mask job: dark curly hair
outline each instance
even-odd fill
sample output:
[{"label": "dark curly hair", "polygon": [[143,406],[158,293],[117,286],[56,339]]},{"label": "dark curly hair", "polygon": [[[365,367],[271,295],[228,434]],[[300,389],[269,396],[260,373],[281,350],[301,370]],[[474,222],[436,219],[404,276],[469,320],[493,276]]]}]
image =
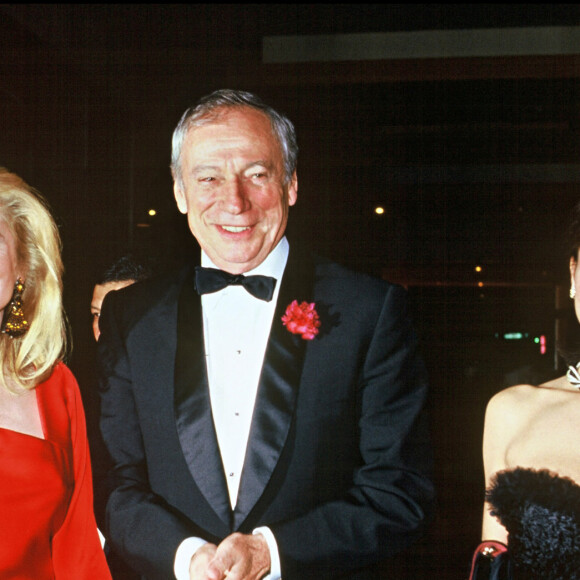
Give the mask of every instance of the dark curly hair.
[{"label": "dark curly hair", "polygon": [[120,282],[130,280],[137,282],[149,278],[152,274],[150,267],[143,263],[136,260],[130,253],[121,257],[117,260],[102,274],[97,283],[102,285],[112,282]]}]

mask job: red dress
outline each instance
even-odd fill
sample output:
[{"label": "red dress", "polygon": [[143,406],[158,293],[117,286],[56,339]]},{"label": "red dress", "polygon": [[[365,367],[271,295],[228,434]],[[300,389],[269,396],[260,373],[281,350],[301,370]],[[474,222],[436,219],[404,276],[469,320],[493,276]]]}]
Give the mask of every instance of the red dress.
[{"label": "red dress", "polygon": [[93,511],[92,484],[85,419],[77,383],[71,372],[63,363],[59,363],[48,380],[35,388],[45,440],[0,427],[0,579],[8,580],[111,580],[110,575],[99,539]]}]

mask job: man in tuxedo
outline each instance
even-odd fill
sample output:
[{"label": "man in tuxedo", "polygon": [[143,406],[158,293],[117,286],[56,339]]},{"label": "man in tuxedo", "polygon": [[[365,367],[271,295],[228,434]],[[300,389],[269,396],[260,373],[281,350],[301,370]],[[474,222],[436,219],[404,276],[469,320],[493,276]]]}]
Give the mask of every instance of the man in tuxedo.
[{"label": "man in tuxedo", "polygon": [[189,265],[174,276],[150,280],[107,295],[102,308],[99,346],[101,374],[101,428],[112,462],[113,487],[107,504],[108,538],[129,563],[147,579],[220,580],[245,579],[376,578],[376,564],[406,548],[421,535],[431,516],[434,492],[430,478],[431,454],[424,414],[427,385],[425,369],[417,353],[403,289],[310,255],[284,236],[290,207],[297,201],[297,147],[293,124],[250,93],[225,90],[210,94],[184,114],[173,135],[172,166],[175,199],[201,249],[201,266]]}]

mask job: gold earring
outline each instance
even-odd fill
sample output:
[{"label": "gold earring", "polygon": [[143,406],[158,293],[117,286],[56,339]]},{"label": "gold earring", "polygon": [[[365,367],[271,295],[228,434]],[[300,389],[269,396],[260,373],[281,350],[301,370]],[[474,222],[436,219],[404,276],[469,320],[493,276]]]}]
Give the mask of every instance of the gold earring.
[{"label": "gold earring", "polygon": [[22,309],[22,296],[25,286],[19,277],[15,284],[12,299],[5,309],[3,319],[0,328],[0,332],[6,334],[12,338],[23,336],[28,331],[29,327],[28,321],[24,318],[24,313]]}]

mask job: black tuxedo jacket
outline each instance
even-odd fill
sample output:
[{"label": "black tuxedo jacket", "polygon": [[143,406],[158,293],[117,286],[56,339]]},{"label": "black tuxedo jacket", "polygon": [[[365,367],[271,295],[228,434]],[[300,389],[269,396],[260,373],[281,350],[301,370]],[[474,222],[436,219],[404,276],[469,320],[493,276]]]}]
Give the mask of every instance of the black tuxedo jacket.
[{"label": "black tuxedo jacket", "polygon": [[[150,280],[107,295],[102,311],[99,348],[102,434],[112,461],[112,488],[107,507],[108,539],[135,569],[149,579],[172,579],[175,551],[184,538],[195,535],[216,543],[234,531],[248,533],[261,524],[271,527],[278,543],[283,580],[335,577],[373,564],[404,549],[421,534],[431,514],[434,494],[430,478],[431,452],[424,417],[427,381],[407,312],[405,292],[402,288],[290,250],[262,369],[236,509],[231,511],[211,410],[205,362],[200,298],[194,288],[193,267],[184,268],[176,277]],[[289,332],[280,320],[292,300],[314,302],[321,321],[319,336],[309,341]]]}]

